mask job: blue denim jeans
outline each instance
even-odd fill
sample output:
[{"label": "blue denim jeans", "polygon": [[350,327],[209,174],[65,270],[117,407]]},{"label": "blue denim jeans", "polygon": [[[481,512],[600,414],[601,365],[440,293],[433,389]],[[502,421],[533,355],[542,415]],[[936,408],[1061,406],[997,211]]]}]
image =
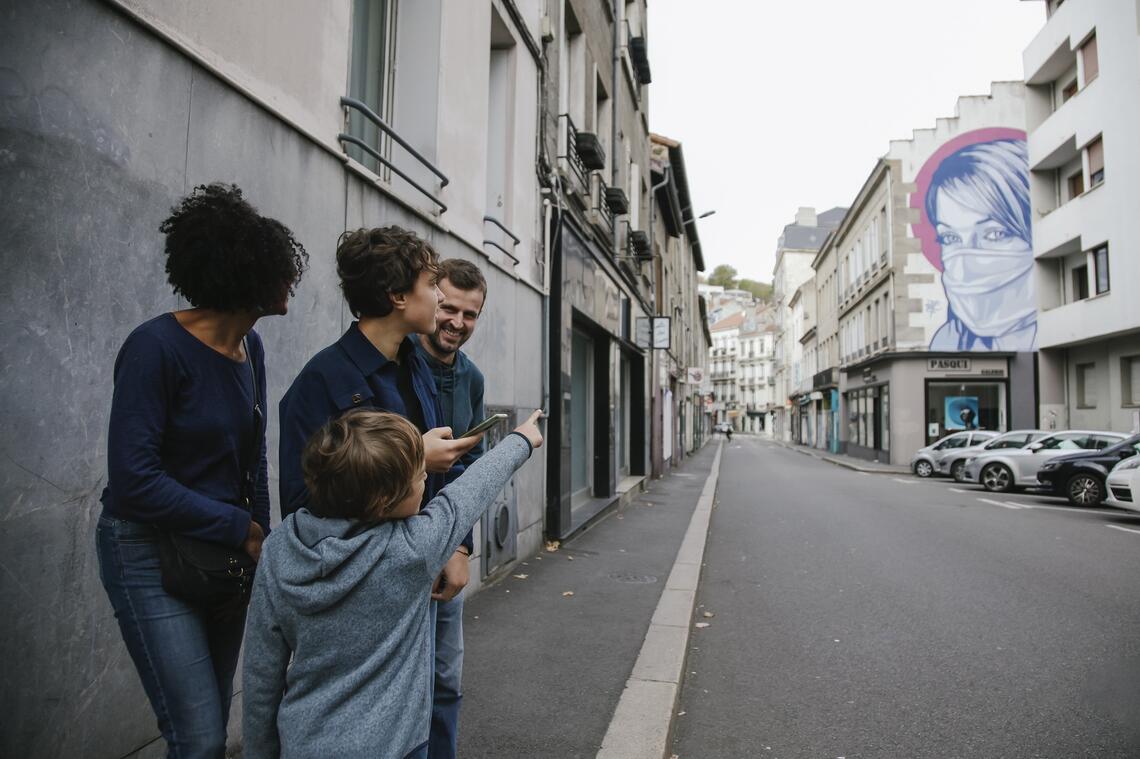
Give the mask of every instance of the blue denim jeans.
[{"label": "blue denim jeans", "polygon": [[219,620],[167,594],[162,588],[159,563],[158,533],[155,527],[100,515],[95,538],[101,579],[112,605],[126,646],[157,718],[169,759],[219,759],[224,757],[233,680],[242,641],[244,617]]},{"label": "blue denim jeans", "polygon": [[449,601],[436,603],[434,660],[435,666],[431,726],[429,738],[429,759],[452,759],[456,756],[459,713],[462,696],[461,681],[464,645],[462,628],[463,598],[462,594]]}]

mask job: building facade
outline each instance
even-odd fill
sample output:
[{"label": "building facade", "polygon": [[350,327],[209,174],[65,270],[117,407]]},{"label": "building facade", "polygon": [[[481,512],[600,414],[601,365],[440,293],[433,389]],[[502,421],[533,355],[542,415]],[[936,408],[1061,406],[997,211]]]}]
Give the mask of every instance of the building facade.
[{"label": "building facade", "polygon": [[954,118],[939,119],[934,129],[916,130],[911,139],[892,142],[889,153],[877,163],[835,234],[833,245],[836,258],[841,407],[843,415],[840,431],[844,449],[852,455],[898,464],[907,462],[913,451],[954,430],[976,428],[1000,430],[1037,425],[1036,384],[1037,311],[1033,288],[1024,113],[1025,91],[1021,83],[995,83],[988,96],[959,98]]},{"label": "building facade", "polygon": [[1041,421],[1048,428],[1082,428],[1127,431],[1140,429],[1140,301],[1131,293],[1140,279],[1140,231],[1135,220],[1136,199],[1140,196],[1140,82],[1140,8],[1136,3],[1107,0],[1047,1],[1047,22],[1024,52],[1030,191],[1034,222],[1033,239],[1039,318]]},{"label": "building facade", "polygon": [[546,328],[551,354],[548,383],[552,400],[548,429],[554,431],[547,454],[546,534],[564,539],[627,493],[630,480],[649,476],[654,354],[636,330],[647,328],[654,313],[653,257],[649,248],[650,168],[645,11],[645,1],[607,3],[561,0],[550,5],[545,94],[542,104],[543,144],[549,157],[551,233],[550,305]]},{"label": "building facade", "polygon": [[817,215],[813,207],[801,207],[797,212],[794,223],[786,226],[777,244],[773,281],[773,301],[776,315],[775,360],[774,388],[778,404],[774,414],[773,436],[780,440],[789,441],[793,440],[793,426],[798,424],[799,411],[794,411],[794,398],[799,380],[794,374],[797,357],[802,356],[802,346],[798,339],[803,333],[796,334],[792,306],[792,301],[800,287],[813,276],[811,265],[831,230],[842,220],[845,209],[834,208]]}]

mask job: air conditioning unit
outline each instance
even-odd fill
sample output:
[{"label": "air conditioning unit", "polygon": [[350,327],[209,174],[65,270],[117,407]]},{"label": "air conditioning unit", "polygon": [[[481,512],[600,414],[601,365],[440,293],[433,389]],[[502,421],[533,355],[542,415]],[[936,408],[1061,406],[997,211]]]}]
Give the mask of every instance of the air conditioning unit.
[{"label": "air conditioning unit", "polygon": [[617,215],[625,214],[629,212],[629,200],[624,190],[619,187],[605,187],[605,201],[612,214]]},{"label": "air conditioning unit", "polygon": [[650,257],[650,244],[647,232],[639,230],[632,230],[629,235],[630,246],[634,254],[640,257]]},{"label": "air conditioning unit", "polygon": [[577,132],[575,140],[575,148],[583,164],[587,170],[600,170],[605,168],[605,153],[600,140],[596,134],[587,132]]}]

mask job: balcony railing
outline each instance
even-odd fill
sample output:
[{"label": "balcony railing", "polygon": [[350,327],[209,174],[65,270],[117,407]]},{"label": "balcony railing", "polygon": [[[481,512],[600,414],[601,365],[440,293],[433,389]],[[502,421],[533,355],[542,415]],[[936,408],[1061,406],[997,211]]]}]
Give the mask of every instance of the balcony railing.
[{"label": "balcony railing", "polygon": [[575,190],[583,193],[589,190],[588,175],[589,171],[578,151],[577,142],[579,132],[569,114],[560,114],[559,119],[560,130],[559,141],[559,153],[558,157],[560,164],[576,183]]},{"label": "balcony railing", "polygon": [[[355,111],[371,122],[383,133],[406,151],[424,167],[440,179],[440,190],[449,183],[448,177],[444,174],[391,128],[384,120],[361,101],[344,95],[340,100],[340,104],[345,110],[345,124],[349,122],[351,113]],[[353,145],[401,178],[439,207],[441,213],[447,212],[447,206],[432,193],[381,153],[379,146],[373,146],[356,136],[343,132],[336,137],[342,144],[347,143]]]},{"label": "balcony railing", "polygon": [[593,173],[591,177],[591,220],[611,237],[614,230],[614,217],[607,200],[607,187],[600,173]]},{"label": "balcony railing", "polygon": [[[499,220],[486,214],[483,218],[485,223],[489,223],[497,227],[511,239],[515,247],[522,241]],[[506,249],[503,245],[492,239],[486,238],[482,241],[486,245],[490,245],[498,249],[510,258],[516,267],[520,262],[519,259],[510,251]]]}]

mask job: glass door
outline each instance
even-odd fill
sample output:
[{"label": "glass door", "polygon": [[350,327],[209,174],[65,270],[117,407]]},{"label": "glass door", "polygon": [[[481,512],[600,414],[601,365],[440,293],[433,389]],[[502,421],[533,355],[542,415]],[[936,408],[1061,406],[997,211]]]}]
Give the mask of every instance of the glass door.
[{"label": "glass door", "polygon": [[590,499],[592,493],[593,467],[593,340],[583,332],[574,329],[572,339],[571,376],[571,407],[570,430],[571,452],[571,505]]}]

